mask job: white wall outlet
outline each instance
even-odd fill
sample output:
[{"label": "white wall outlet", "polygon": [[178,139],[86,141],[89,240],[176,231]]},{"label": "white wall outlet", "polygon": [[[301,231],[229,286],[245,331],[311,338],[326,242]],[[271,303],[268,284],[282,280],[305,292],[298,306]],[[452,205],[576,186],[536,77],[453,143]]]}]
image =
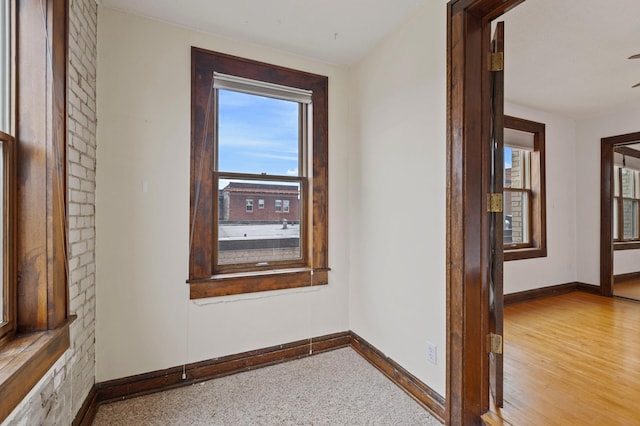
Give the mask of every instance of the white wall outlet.
[{"label": "white wall outlet", "polygon": [[431,342],[427,342],[427,360],[431,363],[435,365],[437,365],[437,347]]}]

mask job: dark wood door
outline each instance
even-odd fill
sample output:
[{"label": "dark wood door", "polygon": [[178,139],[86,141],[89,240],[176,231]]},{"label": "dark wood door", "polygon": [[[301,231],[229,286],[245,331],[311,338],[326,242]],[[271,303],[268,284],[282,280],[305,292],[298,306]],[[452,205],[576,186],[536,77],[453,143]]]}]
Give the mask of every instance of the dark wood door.
[{"label": "dark wood door", "polygon": [[502,194],[503,190],[504,158],[504,143],[503,139],[504,125],[504,22],[498,22],[492,39],[491,80],[491,88],[492,118],[491,129],[490,190],[491,194],[499,194],[491,204],[500,203],[491,207],[490,230],[489,298],[489,368],[491,392],[496,406],[503,407],[503,356],[502,352],[503,318],[503,237],[504,222]]}]

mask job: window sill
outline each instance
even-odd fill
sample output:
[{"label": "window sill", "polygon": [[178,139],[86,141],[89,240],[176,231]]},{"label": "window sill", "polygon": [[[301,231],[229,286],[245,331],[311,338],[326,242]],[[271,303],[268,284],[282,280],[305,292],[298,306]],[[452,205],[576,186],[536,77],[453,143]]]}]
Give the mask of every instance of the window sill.
[{"label": "window sill", "polygon": [[54,330],[21,334],[16,335],[0,347],[0,423],[5,419],[70,346],[69,325],[75,318],[75,316],[68,320],[65,324]]},{"label": "window sill", "polygon": [[544,248],[535,248],[529,248],[504,250],[504,261],[520,260],[527,259],[546,257],[547,253],[546,247]]},{"label": "window sill", "polygon": [[328,284],[328,269],[295,268],[297,269],[288,269],[252,272],[221,274],[204,279],[187,280],[190,287],[190,299],[197,299],[276,290],[323,285]]},{"label": "window sill", "polygon": [[617,242],[613,244],[613,249],[616,250],[627,250],[640,249],[640,241],[635,241],[631,242]]}]

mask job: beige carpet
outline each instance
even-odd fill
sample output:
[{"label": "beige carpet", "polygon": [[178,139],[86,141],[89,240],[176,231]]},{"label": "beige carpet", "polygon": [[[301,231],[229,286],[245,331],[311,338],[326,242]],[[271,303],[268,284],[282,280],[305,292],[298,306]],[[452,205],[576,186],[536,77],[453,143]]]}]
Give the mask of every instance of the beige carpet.
[{"label": "beige carpet", "polygon": [[350,348],[346,348],[327,353],[160,393],[100,406],[93,425],[315,425],[440,425],[440,423],[388,379]]}]

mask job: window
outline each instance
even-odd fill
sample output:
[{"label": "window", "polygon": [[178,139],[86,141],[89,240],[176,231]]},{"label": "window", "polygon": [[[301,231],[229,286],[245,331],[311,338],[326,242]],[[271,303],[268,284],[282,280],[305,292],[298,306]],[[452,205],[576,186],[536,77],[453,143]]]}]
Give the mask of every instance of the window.
[{"label": "window", "polygon": [[[3,203],[0,230],[2,234],[1,276],[0,357],[3,361],[0,376],[0,423],[27,394],[69,346],[69,327],[66,251],[66,128],[67,0],[18,1],[0,0],[0,141],[1,145],[0,199]],[[12,8],[17,5],[20,12]]]},{"label": "window", "polygon": [[[618,157],[622,157],[621,164],[614,165],[614,180],[613,225],[613,232],[614,242],[619,243],[640,242],[640,171],[627,167],[627,158],[615,152],[614,157],[614,161],[618,164]],[[636,158],[629,159],[634,163],[640,163]]]},{"label": "window", "polygon": [[[192,128],[190,268],[189,277],[192,298],[204,297],[323,284],[327,283],[328,274],[327,259],[327,78],[307,73],[193,48],[192,53]],[[244,212],[255,212],[250,217],[237,214],[237,197],[244,201]],[[253,211],[253,198],[258,198],[258,208],[264,211]],[[284,219],[300,226],[285,226]],[[264,204],[273,205],[274,209],[264,209]],[[250,208],[248,195],[252,195]]]},{"label": "window", "polygon": [[12,24],[10,5],[10,1],[1,1],[0,6],[0,112],[0,200],[2,206],[0,210],[0,241],[7,241],[1,246],[0,261],[0,340],[15,329],[15,320],[14,316],[15,306],[14,298],[15,290],[15,282],[4,272],[11,263],[11,257],[15,254],[9,250],[11,239],[6,238],[9,233],[11,219],[3,213],[11,210],[9,195],[13,184],[12,178],[7,174],[11,171],[10,163],[11,153],[14,145],[13,128],[12,123],[14,116],[12,89],[12,53],[13,49]]},{"label": "window", "polygon": [[545,172],[545,128],[544,124],[513,117],[505,116],[504,143],[504,228],[503,232],[504,246],[504,260],[522,259],[546,256]]}]

